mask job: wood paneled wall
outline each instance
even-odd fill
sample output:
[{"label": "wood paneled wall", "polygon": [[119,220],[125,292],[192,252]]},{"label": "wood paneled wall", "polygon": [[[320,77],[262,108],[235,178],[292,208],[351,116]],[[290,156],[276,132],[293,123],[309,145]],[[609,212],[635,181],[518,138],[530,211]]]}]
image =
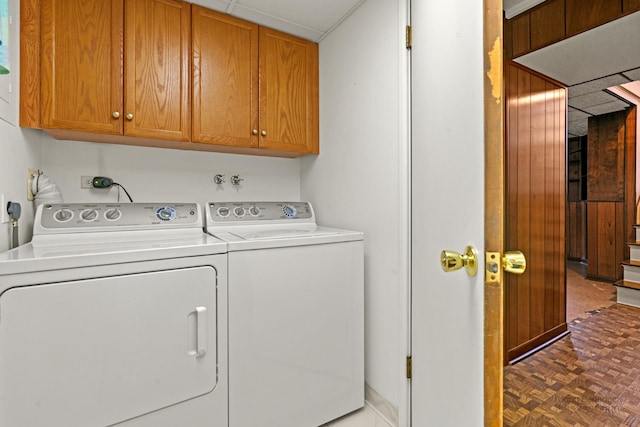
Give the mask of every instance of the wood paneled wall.
[{"label": "wood paneled wall", "polygon": [[587,185],[588,273],[589,277],[611,280],[618,280],[622,278],[623,270],[620,264],[629,258],[628,242],[636,240],[633,225],[635,221],[635,212],[636,108],[589,118],[588,127],[587,162]]},{"label": "wood paneled wall", "polygon": [[568,215],[567,224],[568,237],[567,248],[567,258],[575,260],[587,260],[587,244],[586,240],[587,236],[586,228],[587,224],[587,206],[585,201],[581,201],[573,202],[569,201],[567,215]]},{"label": "wood paneled wall", "polygon": [[504,29],[504,37],[505,55],[506,59],[512,59],[551,44],[612,21],[630,13],[640,10],[640,0],[547,0],[539,5],[511,19],[505,20]]},{"label": "wood paneled wall", "polygon": [[566,216],[566,89],[555,82],[514,63],[510,63],[505,67],[506,122],[506,215],[505,236],[506,248],[522,251],[527,258],[527,271],[521,276],[505,274],[505,353],[507,360],[511,360],[538,346],[566,330],[565,284],[566,272],[565,220]]}]

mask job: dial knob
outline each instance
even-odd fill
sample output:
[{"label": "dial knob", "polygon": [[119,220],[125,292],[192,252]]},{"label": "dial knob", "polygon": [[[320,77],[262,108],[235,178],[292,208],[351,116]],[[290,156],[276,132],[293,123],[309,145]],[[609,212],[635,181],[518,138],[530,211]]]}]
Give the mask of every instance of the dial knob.
[{"label": "dial knob", "polygon": [[292,218],[297,216],[297,210],[294,206],[290,205],[285,205],[282,210],[284,215],[287,217]]},{"label": "dial knob", "polygon": [[165,207],[160,208],[156,211],[156,215],[160,220],[165,221],[170,221],[174,219],[176,215],[175,209],[173,207],[167,206]]},{"label": "dial knob", "polygon": [[73,212],[70,210],[66,209],[62,209],[57,211],[56,211],[54,215],[54,219],[60,222],[66,222],[72,219],[73,217]]},{"label": "dial knob", "polygon": [[96,220],[98,216],[98,212],[94,209],[86,209],[80,213],[80,217],[85,221],[92,221]]},{"label": "dial knob", "polygon": [[233,212],[236,217],[243,217],[245,214],[246,213],[244,208],[242,207],[237,207],[235,208],[234,208]]},{"label": "dial knob", "polygon": [[256,217],[260,215],[261,211],[259,207],[255,206],[251,206],[248,211],[250,215]]},{"label": "dial knob", "polygon": [[112,208],[114,209],[108,209],[105,213],[104,215],[107,220],[114,221],[118,219],[122,216],[122,212],[118,209],[116,208]]},{"label": "dial knob", "polygon": [[226,217],[229,216],[230,212],[230,209],[227,207],[219,207],[217,210],[217,214],[222,217]]}]

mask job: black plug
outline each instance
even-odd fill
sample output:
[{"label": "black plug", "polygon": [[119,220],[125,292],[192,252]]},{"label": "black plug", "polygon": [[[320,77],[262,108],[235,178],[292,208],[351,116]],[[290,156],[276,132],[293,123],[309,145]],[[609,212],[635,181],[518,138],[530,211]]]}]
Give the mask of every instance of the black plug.
[{"label": "black plug", "polygon": [[94,188],[110,188],[114,183],[112,179],[107,177],[94,177],[92,180],[92,184]]}]

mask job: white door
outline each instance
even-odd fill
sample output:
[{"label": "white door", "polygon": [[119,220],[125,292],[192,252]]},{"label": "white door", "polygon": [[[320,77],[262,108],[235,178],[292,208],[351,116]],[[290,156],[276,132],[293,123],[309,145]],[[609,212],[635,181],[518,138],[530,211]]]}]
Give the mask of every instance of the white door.
[{"label": "white door", "polygon": [[[485,139],[483,45],[483,2],[452,1],[412,1],[411,20],[413,32],[412,55],[412,356],[413,372],[411,406],[413,427],[482,426],[484,414],[484,245]],[[470,277],[464,269],[446,273],[441,269],[440,256],[442,250],[463,251],[468,244],[477,248],[479,259],[478,275]],[[496,55],[503,55],[499,45]]]}]

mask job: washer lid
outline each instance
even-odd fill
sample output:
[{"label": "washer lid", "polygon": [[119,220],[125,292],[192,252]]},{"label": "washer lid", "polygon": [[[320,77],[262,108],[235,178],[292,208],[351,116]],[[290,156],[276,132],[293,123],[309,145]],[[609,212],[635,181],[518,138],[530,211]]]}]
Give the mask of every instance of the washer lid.
[{"label": "washer lid", "polygon": [[215,237],[227,242],[229,252],[236,251],[298,246],[324,244],[363,240],[363,233],[359,232],[325,227],[288,228],[276,227],[267,227],[253,226],[245,228],[236,228],[223,232],[215,232]]}]

